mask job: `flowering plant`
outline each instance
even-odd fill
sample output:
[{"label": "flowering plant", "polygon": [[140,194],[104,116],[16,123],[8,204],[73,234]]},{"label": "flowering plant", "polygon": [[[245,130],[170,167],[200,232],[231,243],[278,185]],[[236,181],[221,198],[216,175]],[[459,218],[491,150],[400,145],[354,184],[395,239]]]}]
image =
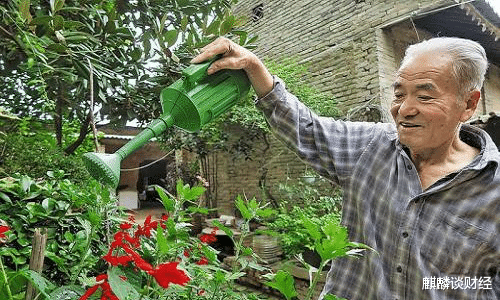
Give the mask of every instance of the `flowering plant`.
[{"label": "flowering plant", "polygon": [[[192,235],[190,221],[193,214],[208,213],[208,209],[196,206],[197,200],[204,191],[204,187],[190,187],[179,180],[177,187],[177,196],[174,197],[158,186],[157,191],[166,212],[155,221],[150,215],[139,225],[132,216],[122,220],[118,230],[113,234],[107,249],[100,259],[108,265],[108,269],[88,277],[79,275],[79,285],[57,286],[39,274],[24,268],[15,272],[5,270],[0,256],[0,299],[21,299],[23,292],[17,287],[24,286],[28,279],[38,290],[40,294],[37,299],[123,300],[127,299],[148,300],[156,299],[177,300],[223,299],[231,300],[260,299],[256,294],[238,292],[235,284],[236,280],[245,275],[248,268],[253,268],[264,272],[269,270],[257,264],[258,258],[250,247],[244,246],[243,242],[250,234],[250,220],[268,217],[273,211],[264,207],[254,199],[249,200],[238,197],[234,202],[243,217],[238,236],[229,228],[217,221],[212,222],[213,228],[211,232],[198,236]],[[348,250],[355,248],[363,248],[363,245],[347,242],[347,231],[338,224],[328,223],[318,227],[312,222],[304,220],[307,230],[314,240],[316,249],[322,258],[322,266],[335,257],[359,254]],[[294,299],[297,295],[294,289],[294,281],[291,275],[284,270],[268,276],[271,280],[268,285],[284,294],[287,299]],[[229,266],[218,260],[218,251],[211,246],[217,239],[216,233],[222,231],[234,244],[235,254]],[[5,224],[0,224],[0,241],[15,234],[5,234],[10,228]],[[21,278],[24,282],[11,289],[14,279]],[[317,276],[311,282],[311,292],[317,283]],[[306,299],[311,299],[313,293],[309,292]],[[336,299],[333,295],[324,299]]]},{"label": "flowering plant", "polygon": [[[234,288],[234,281],[244,275],[243,268],[249,267],[249,263],[235,265],[228,271],[216,257],[219,252],[210,245],[217,240],[216,233],[219,229],[226,233],[236,245],[236,255],[236,261],[241,261],[241,257],[252,257],[253,253],[250,248],[243,247],[240,242],[250,231],[243,225],[242,235],[236,240],[231,230],[219,222],[215,222],[211,232],[197,237],[191,235],[189,221],[193,213],[207,213],[207,210],[193,205],[195,201],[204,191],[203,187],[190,187],[179,180],[177,187],[177,196],[173,197],[160,187],[156,188],[166,211],[159,220],[153,220],[151,216],[147,217],[143,224],[137,224],[132,216],[120,225],[120,229],[115,234],[108,251],[103,258],[109,265],[107,273],[96,276],[86,291],[79,299],[85,300],[98,295],[104,300],[133,299],[258,299],[255,295],[242,294]],[[239,209],[243,208],[248,221],[255,215],[243,204],[243,200],[238,199]]]}]

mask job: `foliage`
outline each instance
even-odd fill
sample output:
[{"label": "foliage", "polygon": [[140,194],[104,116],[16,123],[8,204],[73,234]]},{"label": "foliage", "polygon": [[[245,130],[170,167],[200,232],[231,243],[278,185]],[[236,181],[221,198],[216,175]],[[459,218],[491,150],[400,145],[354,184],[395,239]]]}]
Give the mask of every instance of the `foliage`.
[{"label": "foliage", "polygon": [[325,188],[325,179],[323,179],[313,184],[307,184],[299,180],[287,182],[279,185],[280,193],[283,197],[277,214],[271,218],[265,219],[264,223],[269,230],[269,234],[274,234],[280,236],[280,241],[285,257],[291,258],[307,249],[314,249],[314,241],[304,226],[304,219],[308,220],[314,224],[319,225],[334,221],[340,222],[340,210],[342,195],[342,190],[333,188],[328,185]]},{"label": "foliage", "polygon": [[[10,0],[0,8],[1,15],[0,38],[0,75],[4,84],[0,89],[0,97],[15,115],[26,117],[45,118],[54,121],[57,144],[61,144],[63,122],[77,120],[81,128],[81,136],[74,141],[76,145],[66,148],[68,153],[72,152],[88,132],[92,109],[99,110],[94,113],[99,120],[107,120],[124,125],[126,121],[136,118],[145,123],[162,112],[158,94],[163,87],[173,82],[179,75],[179,71],[193,55],[192,49],[208,42],[216,36],[231,33],[239,35],[244,42],[249,38],[246,32],[233,29],[241,22],[229,12],[230,5],[236,0],[144,1],[110,0],[104,1],[56,0],[51,1],[29,0]],[[176,49],[179,43],[185,44],[182,48]]]},{"label": "foliage", "polygon": [[[162,189],[158,187],[157,191],[167,212],[160,220],[153,220],[149,216],[142,225],[136,224],[134,219],[123,220],[104,258],[110,266],[108,270],[97,276],[95,280],[91,278],[81,280],[88,287],[87,292],[72,285],[60,286],[35,273],[25,271],[20,274],[34,284],[42,294],[41,299],[56,299],[56,293],[64,293],[79,296],[83,299],[95,299],[99,296],[112,299],[149,299],[258,299],[256,295],[242,293],[235,289],[235,280],[245,275],[244,270],[249,267],[263,269],[256,264],[256,257],[251,248],[243,247],[242,242],[249,234],[249,221],[258,216],[265,216],[268,212],[254,199],[249,201],[239,198],[235,201],[245,217],[240,236],[236,238],[231,230],[218,222],[213,223],[217,227],[209,234],[204,234],[198,237],[191,236],[188,222],[192,213],[207,213],[205,209],[196,206],[197,200],[204,191],[204,187],[190,187],[179,180],[177,187],[177,197],[171,197]],[[209,245],[216,239],[215,230],[221,230],[234,241],[237,249],[234,262],[231,266],[224,267],[217,257],[217,251]],[[70,297],[63,299],[78,299]]]},{"label": "foliage", "polygon": [[[306,216],[301,216],[303,226],[301,228],[306,230],[307,233],[313,241],[314,249],[320,254],[321,260],[319,266],[313,273],[310,284],[308,288],[307,293],[304,299],[309,300],[313,299],[313,295],[322,273],[317,270],[323,270],[328,263],[337,258],[344,257],[361,257],[363,250],[373,250],[365,245],[360,243],[348,242],[348,236],[347,229],[341,225],[338,220],[330,219],[321,224],[315,224]],[[272,281],[266,284],[278,290],[284,294],[287,300],[295,299],[296,294],[293,283],[294,279],[286,269],[276,274],[267,277]],[[324,299],[332,300],[341,299],[333,295],[327,295]]]},{"label": "foliage", "polygon": [[35,228],[46,228],[48,235],[44,275],[60,284],[74,283],[84,273],[95,272],[103,267],[98,261],[108,237],[108,232],[116,226],[116,219],[120,214],[116,205],[116,198],[94,180],[88,180],[87,185],[82,187],[74,184],[66,178],[63,171],[50,171],[48,175],[49,180],[37,181],[25,175],[15,175],[0,179],[0,218],[7,222],[12,230],[8,237],[8,241],[0,250],[0,256],[4,257],[7,265],[13,270],[25,268],[31,254],[31,239]]},{"label": "foliage", "polygon": [[[24,118],[8,126],[4,123],[5,132],[0,137],[0,171],[8,175],[17,173],[26,174],[34,178],[46,178],[47,171],[60,169],[65,170],[67,176],[75,183],[86,183],[89,179],[89,174],[84,168],[80,157],[75,155],[69,156],[64,153],[58,146],[49,124],[46,122]],[[67,138],[62,141],[70,143],[69,139],[77,134],[78,124],[67,122],[63,129]],[[89,136],[77,153],[91,151],[93,148],[93,143]],[[0,122],[0,128],[2,128],[2,122]]]},{"label": "foliage", "polygon": [[[0,207],[2,212],[8,207],[10,214],[0,214],[11,228],[6,234],[5,226],[0,226],[0,239],[7,237],[7,244],[0,249],[1,295],[4,299],[24,299],[23,287],[29,280],[40,293],[38,299],[159,299],[229,299],[260,299],[257,295],[239,292],[234,283],[251,268],[261,271],[271,271],[258,265],[258,258],[251,248],[244,246],[243,242],[250,234],[250,224],[251,220],[267,218],[275,213],[254,199],[237,198],[235,204],[244,220],[239,227],[240,236],[236,236],[231,229],[214,220],[212,233],[195,236],[191,235],[190,224],[193,214],[208,213],[207,209],[197,206],[198,199],[206,190],[202,187],[190,187],[179,180],[177,184],[177,197],[173,197],[160,187],[156,189],[166,211],[160,220],[152,220],[151,216],[147,217],[142,224],[137,224],[133,218],[120,219],[107,215],[106,219],[100,218],[108,209],[101,209],[112,201],[108,194],[98,190],[91,192],[94,196],[80,193],[65,180],[62,172],[53,172],[51,182],[38,183],[27,177],[5,178],[0,181],[0,197],[4,203]],[[14,244],[26,244],[27,233],[32,224],[43,225],[49,229],[57,223],[62,230],[49,239],[49,260],[54,258],[52,239],[58,239],[58,253],[68,266],[67,271],[57,278],[27,270],[26,261],[16,257],[15,252],[21,249]],[[316,224],[306,216],[302,216],[303,228],[312,239],[314,247],[321,256],[323,266],[330,260],[344,256],[359,256],[364,245],[347,241],[347,230],[336,220],[331,219],[320,225]],[[276,274],[268,273],[267,278],[271,280],[266,284],[282,292],[287,299],[295,299],[294,278],[285,270],[279,270]],[[231,263],[226,264],[218,260],[217,251],[211,245],[217,238],[215,234],[219,230],[225,233],[235,245],[235,256]],[[86,206],[93,209],[93,213],[69,211],[67,203],[63,199],[70,199],[75,208]],[[106,241],[107,248],[102,244],[106,239],[96,233],[110,230],[114,233],[113,239]],[[306,298],[310,299],[319,277],[317,272],[313,279]],[[102,222],[113,218],[121,223],[117,231],[108,224]],[[73,254],[79,255],[79,263],[74,267],[70,267],[73,260]],[[18,213],[24,204],[29,214]],[[72,226],[63,225],[66,220],[73,220]],[[94,243],[102,243],[101,247],[93,248]],[[324,299],[337,299],[333,294]],[[44,199],[37,204],[36,199]],[[104,261],[109,266],[103,268]],[[23,227],[22,222],[30,225]]]}]

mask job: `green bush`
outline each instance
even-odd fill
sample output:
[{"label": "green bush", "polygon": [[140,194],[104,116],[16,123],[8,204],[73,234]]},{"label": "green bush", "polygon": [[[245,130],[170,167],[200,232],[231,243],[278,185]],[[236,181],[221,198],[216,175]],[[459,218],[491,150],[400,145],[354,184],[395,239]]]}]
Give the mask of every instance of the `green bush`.
[{"label": "green bush", "polygon": [[264,221],[264,225],[268,228],[270,232],[277,234],[280,238],[281,247],[286,258],[291,258],[297,254],[302,253],[305,249],[314,249],[314,242],[304,225],[304,219],[310,220],[314,224],[318,226],[331,222],[335,222],[340,223],[341,211],[342,192],[339,188],[335,188],[325,182],[327,181],[321,178],[315,184],[307,184],[300,180],[290,181],[279,185],[279,194],[281,198],[280,206],[277,213],[274,217]]},{"label": "green bush", "polygon": [[[85,183],[91,178],[84,167],[80,156],[76,155],[66,155],[62,149],[57,144],[52,132],[47,127],[43,122],[35,121],[31,121],[24,119],[6,128],[5,124],[0,136],[0,171],[6,175],[12,175],[17,173],[27,175],[32,178],[47,178],[47,172],[50,170],[64,170],[67,177],[76,183]],[[86,147],[82,147],[82,151],[91,150]]]},{"label": "green bush", "polygon": [[85,186],[79,186],[66,179],[63,171],[50,172],[47,175],[48,180],[39,181],[24,175],[18,174],[0,179],[0,218],[9,224],[11,230],[8,237],[8,242],[0,247],[0,257],[3,256],[8,267],[13,270],[22,267],[27,267],[31,253],[32,239],[35,228],[42,228],[47,230],[48,237],[46,246],[44,275],[54,281],[63,284],[70,282],[74,283],[80,274],[95,273],[106,267],[99,258],[103,255],[111,233],[117,226],[121,214],[117,205],[117,199],[113,195],[94,180],[89,180]]}]

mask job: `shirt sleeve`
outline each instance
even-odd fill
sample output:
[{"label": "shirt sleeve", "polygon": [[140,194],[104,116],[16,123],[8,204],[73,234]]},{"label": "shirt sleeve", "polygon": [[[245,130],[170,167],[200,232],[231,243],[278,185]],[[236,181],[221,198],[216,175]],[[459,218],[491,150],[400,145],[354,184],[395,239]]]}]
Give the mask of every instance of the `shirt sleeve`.
[{"label": "shirt sleeve", "polygon": [[299,101],[297,97],[288,92],[282,80],[275,76],[274,88],[270,93],[256,101],[256,105],[264,114],[269,125],[278,138],[283,142],[302,159],[306,161],[322,175],[332,180],[337,184],[344,185],[349,178],[359,158],[366,149],[368,144],[376,138],[376,127],[374,123],[362,122],[347,122],[319,116]]}]

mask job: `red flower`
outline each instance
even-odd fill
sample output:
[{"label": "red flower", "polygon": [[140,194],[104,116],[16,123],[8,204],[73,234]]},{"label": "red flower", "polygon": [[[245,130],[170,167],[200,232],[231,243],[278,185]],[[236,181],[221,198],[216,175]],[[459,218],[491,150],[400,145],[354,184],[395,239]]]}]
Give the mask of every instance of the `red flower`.
[{"label": "red flower", "polygon": [[159,265],[155,268],[147,273],[153,276],[159,285],[164,288],[168,288],[170,283],[177,284],[182,286],[188,283],[191,280],[183,270],[177,269],[178,262],[168,262]]},{"label": "red flower", "polygon": [[[143,226],[139,225],[132,237],[128,231],[119,231],[114,235],[114,239],[110,246],[108,253],[103,258],[109,263],[114,266],[122,265],[125,266],[130,263],[134,263],[134,267],[146,272],[155,278],[159,285],[167,289],[170,283],[185,285],[190,279],[185,271],[177,268],[179,262],[168,262],[154,267],[139,254],[135,249],[140,247],[140,236],[150,237],[152,230],[156,230],[159,224],[163,227],[168,219],[168,215],[163,215],[161,221],[151,221],[151,216],[148,216],[144,222]],[[107,281],[107,276],[104,281],[88,290],[80,300],[85,300],[91,295],[101,286],[102,291],[101,300],[118,300],[112,292]],[[131,229],[132,225],[124,222],[120,227],[123,230]],[[187,258],[190,254],[186,249],[185,255]],[[102,279],[98,277],[97,280]],[[117,252],[121,252],[119,255]]]},{"label": "red flower", "polygon": [[6,238],[5,232],[9,231],[11,229],[7,226],[0,226],[0,239]]},{"label": "red flower", "polygon": [[203,290],[198,291],[197,295],[198,293],[198,296],[203,296],[205,294],[205,290],[201,289]]},{"label": "red flower", "polygon": [[163,228],[161,229],[166,229],[167,225],[166,227],[166,223],[168,220],[169,216],[167,214],[163,213],[161,218],[160,225]]},{"label": "red flower", "polygon": [[92,287],[85,292],[80,298],[80,300],[85,300],[87,299],[92,295],[100,288],[102,289],[101,300],[120,300],[112,291],[110,286],[107,280],[108,278],[106,274],[101,274],[96,277],[97,284]]},{"label": "red flower", "polygon": [[152,237],[151,236],[151,230],[156,229],[158,225],[158,222],[156,221],[151,222],[151,215],[148,215],[144,222],[144,225],[140,233],[142,235],[148,238]]},{"label": "red flower", "polygon": [[208,263],[208,259],[206,257],[202,257],[199,261],[196,262],[197,265],[207,265]]},{"label": "red flower", "polygon": [[130,223],[123,222],[125,223],[121,223],[120,225],[120,229],[123,230],[127,230],[133,227],[132,226]]},{"label": "red flower", "polygon": [[200,241],[204,243],[209,244],[217,241],[215,234],[204,234],[199,237]]},{"label": "red flower", "polygon": [[125,252],[127,252],[134,262],[136,266],[140,269],[144,271],[149,271],[153,270],[153,267],[136,252],[126,245],[123,245],[123,248]]},{"label": "red flower", "polygon": [[191,257],[190,256],[190,254],[188,250],[184,250],[184,251],[183,255],[187,258]]}]

